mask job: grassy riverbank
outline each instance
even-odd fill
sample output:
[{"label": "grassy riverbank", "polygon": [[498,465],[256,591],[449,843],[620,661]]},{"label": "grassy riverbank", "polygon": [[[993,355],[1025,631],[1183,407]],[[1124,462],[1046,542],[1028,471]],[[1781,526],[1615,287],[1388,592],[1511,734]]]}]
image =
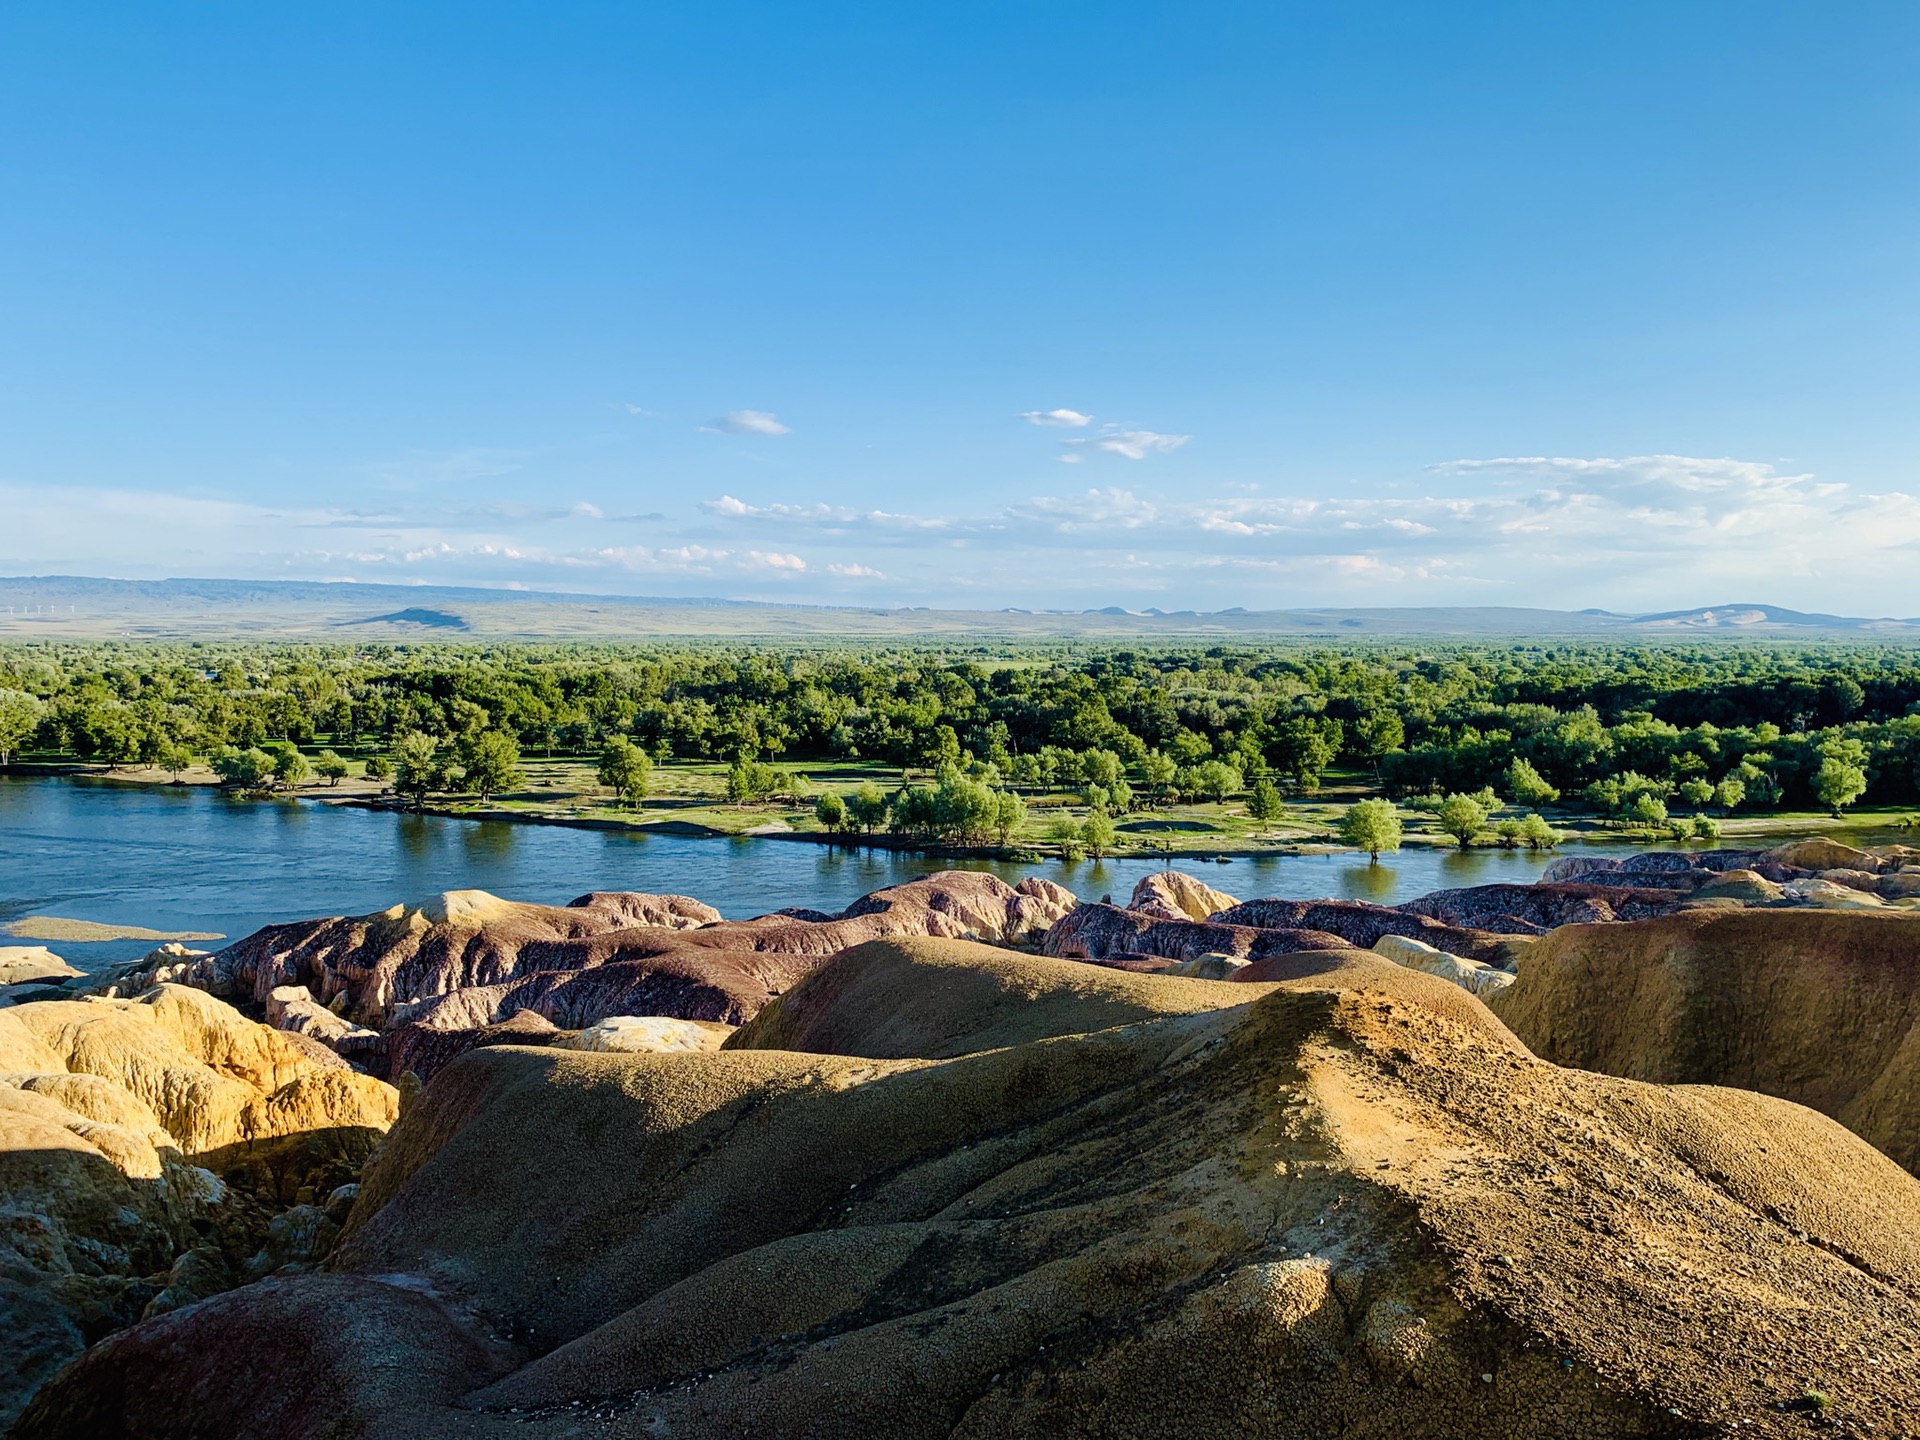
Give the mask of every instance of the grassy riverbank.
[{"label": "grassy riverbank", "polygon": [[[525,759],[525,785],[483,801],[476,795],[444,794],[430,798],[425,811],[444,816],[719,836],[749,836],[824,843],[870,843],[940,854],[971,853],[914,845],[888,837],[830,833],[816,820],[811,803],[779,797],[739,804],[727,801],[725,765],[676,763],[655,767],[652,792],[640,806],[622,806],[597,782],[594,765],[583,759]],[[1219,856],[1300,853],[1342,849],[1335,829],[1339,816],[1355,801],[1379,793],[1364,775],[1334,772],[1317,796],[1291,799],[1285,816],[1264,823],[1248,815],[1244,801],[1172,803],[1118,817],[1115,855]],[[1852,811],[1841,818],[1814,812],[1772,812],[1723,818],[1721,844],[1761,846],[1797,835],[1885,832],[1910,813],[1894,806]],[[1076,794],[1063,790],[1025,794],[1028,816],[1003,853],[1053,853],[1045,832],[1062,816],[1083,820],[1088,812]],[[399,807],[386,782],[367,780],[361,759],[336,786],[314,780],[279,795],[327,803]],[[848,793],[869,780],[890,791],[903,782],[899,769],[852,762],[803,767],[811,790]],[[1582,842],[1649,842],[1647,832],[1628,832],[1573,808],[1548,807],[1544,814],[1559,831]],[[177,777],[149,767],[10,766],[15,773],[49,771],[131,785],[172,785]],[[1425,815],[1403,810],[1406,846],[1451,848],[1457,843]],[[217,786],[211,770],[197,766],[179,775],[178,784]]]}]

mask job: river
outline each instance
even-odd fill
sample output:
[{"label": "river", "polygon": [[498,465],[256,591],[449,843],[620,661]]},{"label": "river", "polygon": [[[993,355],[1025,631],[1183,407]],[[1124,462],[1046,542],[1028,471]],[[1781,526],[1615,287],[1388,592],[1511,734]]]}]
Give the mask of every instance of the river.
[{"label": "river", "polygon": [[[793,905],[836,911],[863,894],[943,868],[987,869],[1011,881],[1037,873],[1088,898],[1125,897],[1137,879],[1166,865],[1150,858],[1021,864],[943,860],[891,851],[764,839],[716,839],[399,814],[309,801],[245,801],[206,787],[155,787],[64,778],[0,777],[0,924],[29,915],[47,915],[159,930],[216,932],[235,939],[272,922],[315,916],[365,913],[451,889],[481,889],[516,900],[562,903],[591,890],[631,890],[690,894],[738,919]],[[1377,867],[1351,854],[1241,858],[1229,864],[1179,860],[1177,867],[1239,896],[1338,897],[1393,903],[1445,887],[1535,879],[1552,856],[1490,848],[1463,853],[1421,848],[1386,856]],[[83,970],[145,954],[155,941],[48,942]]]}]

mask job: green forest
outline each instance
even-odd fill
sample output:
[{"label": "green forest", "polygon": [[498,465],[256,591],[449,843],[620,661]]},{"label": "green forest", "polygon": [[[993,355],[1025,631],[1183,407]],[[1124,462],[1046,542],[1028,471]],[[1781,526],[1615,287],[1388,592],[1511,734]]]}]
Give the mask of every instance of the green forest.
[{"label": "green forest", "polygon": [[311,750],[399,759],[441,756],[438,784],[457,784],[456,762],[509,777],[519,754],[626,756],[631,764],[734,761],[750,789],[775,766],[852,760],[973,777],[1000,791],[1092,785],[1119,811],[1183,796],[1312,795],[1330,770],[1362,774],[1396,800],[1489,790],[1519,805],[1574,804],[1624,818],[1655,804],[1734,812],[1920,801],[1920,660],[1906,646],[1709,643],[1648,645],[1499,645],[915,646],[813,647],[764,645],[520,646],[17,645],[0,649],[0,759],[181,766],[222,756],[244,782],[239,755]]}]

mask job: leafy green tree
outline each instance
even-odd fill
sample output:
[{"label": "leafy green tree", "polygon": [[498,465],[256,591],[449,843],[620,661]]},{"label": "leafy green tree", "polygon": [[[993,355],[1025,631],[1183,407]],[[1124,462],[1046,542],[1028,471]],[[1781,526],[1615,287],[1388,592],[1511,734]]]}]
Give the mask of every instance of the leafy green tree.
[{"label": "leafy green tree", "polygon": [[1401,717],[1391,710],[1382,709],[1370,712],[1359,719],[1353,727],[1353,749],[1363,759],[1377,761],[1384,755],[1401,749],[1405,743],[1405,728]]},{"label": "leafy green tree", "polygon": [[1267,750],[1273,764],[1288,776],[1299,791],[1312,795],[1318,791],[1322,775],[1338,756],[1344,742],[1344,727],[1340,721],[1314,716],[1294,716],[1274,727]]},{"label": "leafy green tree", "polygon": [[1226,762],[1218,760],[1207,760],[1180,771],[1177,786],[1182,793],[1198,799],[1209,799],[1219,803],[1242,787],[1242,777],[1239,771]]},{"label": "leafy green tree", "polygon": [[190,747],[180,742],[169,742],[161,747],[155,762],[157,767],[173,776],[176,781],[186,771],[192,767],[195,757]]},{"label": "leafy green tree", "polygon": [[1264,823],[1273,821],[1285,814],[1285,806],[1277,786],[1269,778],[1262,778],[1252,786],[1246,803],[1248,814],[1253,818]]},{"label": "leafy green tree", "polygon": [[1530,813],[1522,818],[1520,837],[1527,848],[1535,850],[1556,848],[1562,837],[1556,830],[1537,813]]},{"label": "leafy green tree", "polygon": [[399,794],[412,799],[416,809],[423,809],[427,797],[435,790],[444,788],[445,775],[437,741],[425,732],[414,730],[397,735],[393,743],[393,757],[395,770],[394,787]]},{"label": "leafy green tree", "polygon": [[612,790],[621,802],[630,806],[638,806],[650,793],[653,765],[646,751],[625,735],[613,735],[607,740],[601,751],[596,772],[599,783]]},{"label": "leafy green tree", "polygon": [[1115,786],[1124,782],[1124,766],[1120,757],[1111,750],[1103,749],[1093,749],[1084,753],[1081,758],[1081,776],[1085,782],[1111,792]]},{"label": "leafy green tree", "polygon": [[997,792],[994,816],[994,831],[999,845],[1005,847],[1024,822],[1027,814],[1026,804],[1016,793]]},{"label": "leafy green tree", "polygon": [[823,828],[831,833],[839,833],[846,828],[849,812],[847,802],[837,793],[829,790],[821,793],[816,799],[814,809],[816,818]]},{"label": "leafy green tree", "polygon": [[273,756],[273,780],[291,790],[295,788],[312,775],[311,767],[303,754],[289,741],[268,741],[262,748]]},{"label": "leafy green tree", "polygon": [[1710,803],[1714,799],[1715,787],[1710,783],[1697,777],[1686,780],[1679,785],[1677,794],[1688,804],[1697,809]]},{"label": "leafy green tree", "polygon": [[1203,762],[1213,754],[1213,746],[1206,736],[1187,728],[1181,728],[1174,735],[1166,748],[1179,766],[1190,766]]},{"label": "leafy green tree", "polygon": [[0,688],[0,765],[9,763],[38,728],[46,708],[37,697],[27,692]]},{"label": "leafy green tree", "polygon": [[1083,827],[1070,817],[1063,816],[1054,820],[1048,827],[1047,839],[1058,847],[1062,858],[1069,861],[1078,860],[1084,854],[1084,840]]},{"label": "leafy green tree", "polygon": [[269,784],[275,775],[276,757],[259,748],[228,746],[223,748],[211,758],[211,768],[223,784],[244,790],[258,790]]},{"label": "leafy green tree", "polygon": [[1668,821],[1668,810],[1664,803],[1652,792],[1642,792],[1634,798],[1630,813],[1631,817],[1636,824],[1644,828],[1657,829]]},{"label": "leafy green tree", "polygon": [[386,757],[376,755],[367,759],[364,766],[364,774],[368,780],[378,782],[390,779],[393,774],[393,765]]},{"label": "leafy green tree", "polygon": [[773,765],[743,757],[729,769],[727,780],[727,795],[731,803],[744,804],[773,795],[781,788],[783,778],[781,772]]},{"label": "leafy green tree", "polygon": [[1560,790],[1548,783],[1527,759],[1516,757],[1509,766],[1506,775],[1506,794],[1516,805],[1533,808],[1558,801]]},{"label": "leafy green tree", "polygon": [[1721,837],[1722,828],[1718,820],[1703,815],[1694,817],[1694,830],[1697,837],[1704,840],[1713,841],[1717,840]]},{"label": "leafy green tree", "polygon": [[1111,817],[1103,811],[1096,810],[1090,813],[1081,827],[1081,841],[1088,855],[1096,859],[1102,859],[1113,850],[1117,839],[1116,827]]},{"label": "leafy green tree", "polygon": [[888,818],[888,800],[886,795],[876,783],[868,781],[861,784],[847,802],[848,812],[852,820],[870,836],[876,829],[886,825]]},{"label": "leafy green tree", "polygon": [[1371,863],[1376,863],[1382,851],[1396,851],[1401,848],[1403,828],[1401,820],[1392,802],[1384,799],[1370,799],[1360,801],[1349,807],[1340,818],[1337,830],[1343,843],[1368,851]]},{"label": "leafy green tree", "polygon": [[1159,750],[1149,750],[1140,762],[1141,775],[1155,801],[1163,800],[1173,785],[1179,769],[1179,763],[1171,756]]},{"label": "leafy green tree", "polygon": [[1835,755],[1829,755],[1821,761],[1813,779],[1813,790],[1819,800],[1837,818],[1846,806],[1851,805],[1867,788],[1867,777],[1863,768]]},{"label": "leafy green tree", "polygon": [[327,748],[319,751],[315,758],[314,769],[316,774],[327,781],[330,787],[336,787],[341,779],[345,778],[349,772],[348,763],[334,750]]},{"label": "leafy green tree", "polygon": [[1745,798],[1746,786],[1738,775],[1729,775],[1714,786],[1712,794],[1713,802],[1724,812],[1730,812],[1739,807]]},{"label": "leafy green tree", "polygon": [[1493,832],[1502,848],[1511,849],[1518,847],[1522,837],[1522,824],[1519,818],[1508,816],[1500,819],[1494,823]]},{"label": "leafy green tree", "polygon": [[1467,849],[1475,838],[1485,830],[1488,817],[1487,808],[1474,796],[1455,792],[1444,799],[1436,815],[1437,822],[1443,833],[1453,836],[1462,850]]},{"label": "leafy green tree", "polygon": [[510,734],[498,729],[487,729],[470,736],[463,745],[463,783],[478,795],[483,803],[496,793],[512,789],[524,783],[525,776],[520,764],[520,747]]}]

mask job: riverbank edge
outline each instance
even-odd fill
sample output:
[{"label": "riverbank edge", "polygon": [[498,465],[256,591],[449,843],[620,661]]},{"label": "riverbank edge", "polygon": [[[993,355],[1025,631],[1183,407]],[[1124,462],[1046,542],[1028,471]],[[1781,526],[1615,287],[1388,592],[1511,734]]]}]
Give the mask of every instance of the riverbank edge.
[{"label": "riverbank edge", "polygon": [[[399,814],[708,839],[788,841],[920,855],[928,858],[1016,863],[1051,858],[1029,846],[987,847],[928,846],[897,837],[755,827],[735,832],[680,819],[630,820],[615,817],[564,815],[469,805],[413,805],[394,796],[332,795],[323,792],[231,797],[252,803],[302,802]],[[1168,862],[1227,863],[1233,860],[1366,853],[1329,837],[1250,846],[1241,843],[1174,850],[1137,844],[1105,858],[1134,860],[1163,858]],[[1891,827],[1886,817],[1874,813],[1842,816],[1745,817],[1724,822],[1719,844],[1730,845],[1742,840],[1780,840],[1808,834]],[[0,766],[0,776],[77,779],[132,788],[225,788],[205,781],[158,780],[117,773],[111,768],[77,762],[15,762]],[[1617,832],[1581,830],[1566,836],[1583,846],[1633,845],[1637,837]],[[1448,851],[1456,846],[1438,837],[1408,836],[1402,847]],[[1475,850],[1504,848],[1494,844],[1472,846]]]}]

